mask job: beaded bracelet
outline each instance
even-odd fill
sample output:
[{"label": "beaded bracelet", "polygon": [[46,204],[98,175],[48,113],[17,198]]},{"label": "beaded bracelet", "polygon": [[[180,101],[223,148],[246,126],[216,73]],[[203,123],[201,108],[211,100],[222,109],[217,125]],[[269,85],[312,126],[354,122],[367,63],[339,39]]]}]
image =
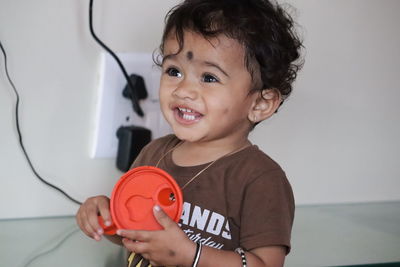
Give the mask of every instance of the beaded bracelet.
[{"label": "beaded bracelet", "polygon": [[196,250],[194,259],[192,265],[192,267],[197,267],[200,257],[200,256],[202,249],[202,244],[200,242],[196,242]]},{"label": "beaded bracelet", "polygon": [[236,251],[241,257],[242,263],[242,267],[247,267],[247,262],[245,254],[245,252],[241,247],[237,247],[239,248],[235,249],[235,253]]}]

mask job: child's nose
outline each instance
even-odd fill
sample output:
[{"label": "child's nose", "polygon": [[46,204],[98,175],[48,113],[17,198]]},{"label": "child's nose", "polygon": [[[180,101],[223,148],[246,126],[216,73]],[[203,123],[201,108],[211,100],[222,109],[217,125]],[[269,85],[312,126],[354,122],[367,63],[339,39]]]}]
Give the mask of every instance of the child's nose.
[{"label": "child's nose", "polygon": [[197,91],[198,84],[197,84],[189,79],[187,78],[185,78],[179,83],[173,93],[176,97],[183,99],[189,99],[193,100],[197,98],[198,94],[198,89]]}]

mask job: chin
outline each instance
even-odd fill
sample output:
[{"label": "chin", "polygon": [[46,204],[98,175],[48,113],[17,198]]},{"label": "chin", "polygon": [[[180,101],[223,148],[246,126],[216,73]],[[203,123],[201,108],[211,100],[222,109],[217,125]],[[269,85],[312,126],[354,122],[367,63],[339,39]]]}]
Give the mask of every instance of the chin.
[{"label": "chin", "polygon": [[173,129],[174,134],[178,137],[177,138],[183,141],[192,142],[194,142],[202,140],[202,138],[199,134],[199,133],[192,130]]},{"label": "chin", "polygon": [[179,131],[174,131],[174,133],[177,137],[179,139],[183,141],[192,142],[196,141],[196,138],[192,135],[185,133],[183,133]]}]

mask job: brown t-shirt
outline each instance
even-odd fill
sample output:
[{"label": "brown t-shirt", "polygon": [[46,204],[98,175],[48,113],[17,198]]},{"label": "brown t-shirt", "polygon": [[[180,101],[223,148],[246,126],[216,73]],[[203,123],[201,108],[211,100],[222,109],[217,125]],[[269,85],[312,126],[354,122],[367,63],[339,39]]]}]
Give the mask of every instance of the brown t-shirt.
[{"label": "brown t-shirt", "polygon": [[[219,249],[232,250],[238,247],[242,247],[246,250],[267,246],[278,245],[285,246],[290,252],[290,238],[294,215],[294,200],[291,187],[281,167],[260,150],[257,146],[253,145],[231,155],[220,159],[200,175],[183,190],[184,201],[183,212],[179,225],[191,240]],[[181,187],[208,164],[190,167],[182,167],[175,164],[172,159],[172,153],[166,153],[181,141],[173,135],[169,135],[153,141],[142,150],[132,167],[145,166],[155,166],[160,159],[165,155],[157,166],[169,173]]]}]

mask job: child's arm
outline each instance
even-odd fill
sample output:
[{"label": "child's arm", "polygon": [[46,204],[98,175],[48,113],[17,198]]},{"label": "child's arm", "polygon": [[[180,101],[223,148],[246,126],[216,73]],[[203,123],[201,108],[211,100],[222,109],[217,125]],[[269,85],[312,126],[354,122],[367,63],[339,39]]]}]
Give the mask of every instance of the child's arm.
[{"label": "child's arm", "polygon": [[[175,222],[170,219],[162,210],[155,208],[154,214],[158,222],[163,226],[164,230],[158,231],[148,231],[118,230],[117,232],[123,239],[122,241],[125,247],[132,252],[141,254],[144,258],[148,259],[153,266],[157,266],[161,265],[168,266],[176,266],[191,267],[195,256],[196,248],[196,244],[188,238]],[[283,266],[286,250],[283,246],[272,246],[254,249],[246,253],[247,263],[247,267],[268,267]],[[220,250],[204,246],[202,250],[198,267],[226,266],[235,267],[242,267],[242,262],[241,257],[236,252]]]},{"label": "child's arm", "polygon": [[[80,207],[76,215],[76,220],[78,225],[83,232],[88,236],[96,240],[96,241],[100,241],[102,236],[104,232],[98,221],[98,215],[99,213],[102,217],[106,226],[111,225],[112,221],[109,206],[110,201],[108,197],[104,196],[95,196],[87,199]],[[118,245],[122,245],[121,237],[116,235],[114,236],[106,236],[110,241]]]},{"label": "child's arm", "polygon": [[[286,253],[286,248],[282,246],[271,246],[254,249],[245,253],[248,267],[279,267],[283,266]],[[238,267],[242,266],[240,257],[237,253],[229,251],[218,250],[213,248],[207,247],[203,247],[202,254],[198,267],[215,266],[229,266]]]}]

